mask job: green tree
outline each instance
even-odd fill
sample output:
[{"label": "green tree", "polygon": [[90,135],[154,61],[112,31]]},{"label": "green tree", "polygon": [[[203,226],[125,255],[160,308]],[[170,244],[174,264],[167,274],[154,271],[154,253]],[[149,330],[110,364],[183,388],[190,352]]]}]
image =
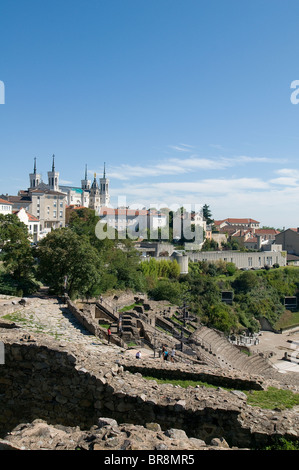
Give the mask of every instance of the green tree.
[{"label": "green tree", "polygon": [[213,327],[228,334],[237,330],[238,324],[237,317],[227,305],[223,304],[219,304],[217,305],[213,305],[207,309],[208,325]]},{"label": "green tree", "polygon": [[217,242],[215,240],[211,239],[206,239],[203,244],[202,247],[201,251],[215,251],[219,250],[219,246]]},{"label": "green tree", "polygon": [[99,284],[101,279],[102,265],[100,256],[96,249],[91,245],[87,236],[82,235],[81,237],[68,228],[62,228],[51,232],[40,242],[37,251],[37,256],[39,261],[38,272],[43,282],[50,287],[53,292],[57,294],[62,294],[64,290],[64,283],[66,277],[67,279],[67,291],[71,298],[80,295],[91,296]]},{"label": "green tree", "polygon": [[3,262],[6,269],[12,276],[15,279],[19,282],[33,282],[34,274],[34,260],[32,248],[30,243],[28,231],[26,225],[21,222],[16,215],[0,215],[0,247],[2,250]]},{"label": "green tree", "polygon": [[254,272],[250,271],[246,271],[242,273],[241,273],[234,282],[233,286],[237,292],[244,292],[246,293],[256,288],[259,284],[260,280]]},{"label": "green tree", "polygon": [[113,286],[118,289],[124,289],[129,288],[138,291],[144,291],[146,287],[145,278],[142,272],[140,264],[140,256],[139,252],[129,246],[118,244],[106,251],[105,255],[103,255],[103,259],[105,266],[106,273],[114,276],[117,280],[117,283]]},{"label": "green tree", "polygon": [[210,225],[214,222],[211,211],[208,205],[206,203],[203,207],[203,216],[206,221],[207,224]]},{"label": "green tree", "polygon": [[180,304],[184,291],[182,287],[179,282],[166,279],[162,279],[157,282],[156,287],[149,291],[149,295],[155,300],[167,300],[174,304]]}]

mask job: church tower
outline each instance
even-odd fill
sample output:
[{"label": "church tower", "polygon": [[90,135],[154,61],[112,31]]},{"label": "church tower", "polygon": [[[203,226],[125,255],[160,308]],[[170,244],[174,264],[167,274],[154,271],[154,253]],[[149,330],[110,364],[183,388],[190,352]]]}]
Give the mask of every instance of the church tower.
[{"label": "church tower", "polygon": [[109,189],[109,181],[106,177],[105,163],[104,162],[104,167],[103,178],[100,178],[100,200],[101,206],[105,206],[104,207],[108,206],[110,202]]},{"label": "church tower", "polygon": [[85,167],[85,179],[81,180],[81,189],[86,190],[90,190],[91,186],[91,182],[92,181],[88,180],[87,173],[87,164]]},{"label": "church tower", "polygon": [[36,162],[36,158],[34,158],[34,168],[33,173],[31,173],[29,174],[30,180],[30,189],[34,189],[38,187],[38,186],[41,182],[41,175],[37,173]]},{"label": "church tower", "polygon": [[56,172],[55,169],[55,155],[53,155],[52,167],[52,171],[48,172],[48,183],[49,189],[55,191],[59,191],[59,172]]},{"label": "church tower", "polygon": [[100,201],[100,190],[99,186],[97,182],[97,177],[95,172],[94,176],[94,180],[91,186],[90,193],[89,204],[91,209],[96,210],[94,211],[99,212],[101,204]]}]

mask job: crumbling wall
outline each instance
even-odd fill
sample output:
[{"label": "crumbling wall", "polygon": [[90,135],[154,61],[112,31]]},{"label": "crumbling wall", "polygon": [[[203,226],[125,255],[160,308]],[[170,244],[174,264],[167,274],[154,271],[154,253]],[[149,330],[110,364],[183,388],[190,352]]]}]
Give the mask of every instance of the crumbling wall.
[{"label": "crumbling wall", "polygon": [[0,438],[21,422],[30,422],[36,419],[42,419],[51,424],[60,424],[68,426],[78,426],[82,429],[91,427],[102,416],[108,416],[122,422],[144,425],[151,422],[159,423],[163,429],[178,428],[185,430],[189,437],[196,437],[208,443],[214,438],[223,437],[231,445],[242,447],[251,447],[257,444],[265,444],[273,434],[295,437],[299,427],[299,416],[290,412],[276,413],[274,418],[272,411],[254,409],[246,405],[246,398],[223,390],[209,389],[204,387],[183,389],[169,385],[160,386],[156,382],[145,380],[140,373],[132,374],[124,369],[117,357],[99,353],[99,356],[90,355],[78,345],[74,346],[64,345],[43,337],[35,338],[28,336],[20,337],[20,331],[9,330],[0,330],[0,337],[5,346],[5,364],[0,366]]}]

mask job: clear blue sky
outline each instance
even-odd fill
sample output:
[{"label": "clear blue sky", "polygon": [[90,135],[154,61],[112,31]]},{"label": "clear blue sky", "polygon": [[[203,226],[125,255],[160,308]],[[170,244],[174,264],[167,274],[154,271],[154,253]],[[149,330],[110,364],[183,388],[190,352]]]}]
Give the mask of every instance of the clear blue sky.
[{"label": "clear blue sky", "polygon": [[92,178],[95,171],[100,175],[106,162],[113,204],[117,204],[117,196],[124,196],[128,203],[161,205],[207,203],[216,219],[228,217],[252,217],[266,225],[299,227],[299,106],[291,103],[291,82],[299,79],[299,4],[297,0],[84,0],[1,0],[0,19],[0,79],[5,85],[5,104],[0,106],[0,150],[1,160],[0,193],[15,194],[29,185],[28,173],[32,170],[34,156],[45,180],[54,152],[61,180],[79,186],[87,163]]}]

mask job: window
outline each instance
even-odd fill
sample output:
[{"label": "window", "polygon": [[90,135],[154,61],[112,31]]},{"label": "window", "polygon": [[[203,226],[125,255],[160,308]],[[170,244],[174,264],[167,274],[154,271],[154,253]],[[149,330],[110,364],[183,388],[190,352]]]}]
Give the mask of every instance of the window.
[{"label": "window", "polygon": [[60,211],[60,218],[64,217],[63,216],[63,211]]},{"label": "window", "polygon": [[251,267],[252,267],[252,257],[249,257],[248,260],[248,266]]},{"label": "window", "polygon": [[55,209],[53,212],[53,217],[56,218],[57,216],[57,212]]}]

